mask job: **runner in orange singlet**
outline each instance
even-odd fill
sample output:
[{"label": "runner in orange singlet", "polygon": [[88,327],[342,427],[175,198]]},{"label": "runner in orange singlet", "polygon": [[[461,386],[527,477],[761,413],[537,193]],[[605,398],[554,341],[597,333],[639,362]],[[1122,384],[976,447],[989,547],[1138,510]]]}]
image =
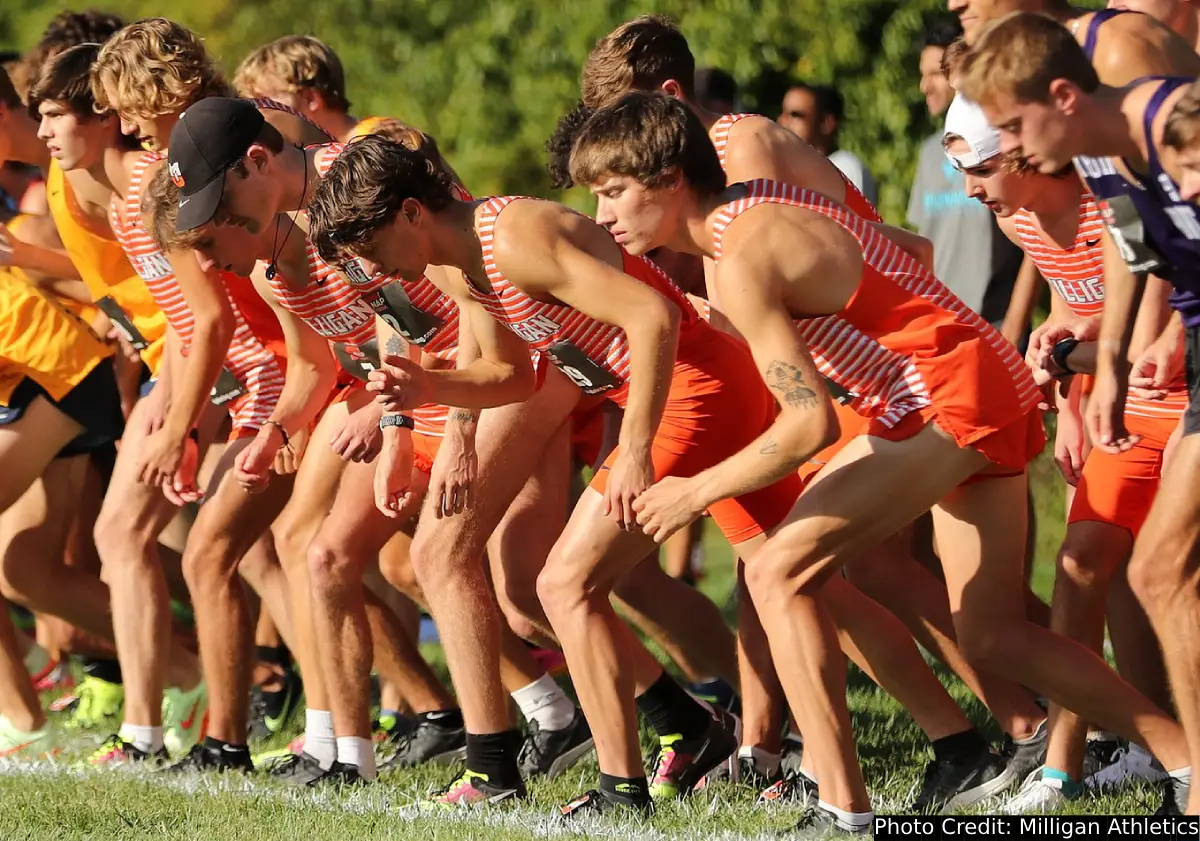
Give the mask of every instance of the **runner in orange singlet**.
[{"label": "runner in orange singlet", "polygon": [[[1025,620],[1018,559],[1024,552],[1024,469],[1043,445],[1036,386],[1013,346],[958,301],[925,269],[853,213],[811,191],[766,180],[728,187],[703,126],[688,109],[668,97],[633,93],[590,119],[577,140],[571,170],[600,197],[599,216],[636,252],[664,245],[712,257],[718,264],[716,280],[730,292],[726,313],[748,338],[765,380],[781,398],[782,412],[772,429],[728,461],[696,478],[664,480],[635,503],[644,529],[661,539],[714,501],[788,473],[832,436],[831,411],[816,378],[823,374],[852,395],[852,406],[871,421],[867,431],[838,454],[747,568],[748,584],[766,626],[780,674],[795,708],[802,709],[798,688],[822,685],[837,719],[804,732],[817,742],[821,798],[818,820],[862,833],[870,829],[869,801],[856,761],[844,698],[844,676],[827,668],[836,640],[827,619],[815,626],[798,621],[795,605],[851,559],[931,507],[959,637],[967,656],[1068,706],[1095,722],[1180,758],[1181,731],[1177,724],[1118,678],[1094,652]],[[760,246],[775,237],[790,244],[785,255]],[[658,161],[663,168],[645,172],[640,160]]]},{"label": "runner in orange singlet", "polygon": [[[130,452],[123,472],[120,457],[115,481],[160,486],[175,494],[196,494],[190,478],[181,472],[191,430],[199,422],[210,392],[215,402],[226,404],[234,423],[231,442],[219,462],[184,553],[184,569],[195,604],[202,663],[207,682],[168,705],[189,738],[201,732],[204,689],[212,697],[206,742],[193,750],[181,767],[250,767],[245,741],[249,673],[244,655],[249,645],[249,614],[241,584],[232,573],[244,555],[243,574],[257,578],[256,586],[281,630],[286,620],[286,583],[273,552],[265,545],[250,551],[283,507],[291,480],[271,482],[252,506],[245,505],[245,474],[258,475],[264,462],[283,475],[293,472],[310,423],[326,397],[334,375],[326,346],[298,319],[266,302],[253,285],[231,275],[202,272],[191,252],[160,253],[143,224],[141,204],[146,185],[163,163],[160,154],[151,151],[114,164],[109,176],[121,199],[113,202],[111,225],[169,321],[185,360],[170,377],[169,408],[163,413],[166,389],[152,391],[146,418],[162,415],[161,426],[141,426],[148,439]],[[125,131],[152,148],[162,148],[183,110],[194,101],[228,90],[194,34],[168,20],[150,19],[127,26],[103,46],[93,66],[92,89],[99,105],[118,114]],[[111,533],[108,558],[125,571],[114,575],[133,614],[121,656],[137,660],[144,699],[135,711],[127,702],[126,715],[146,719],[136,732],[141,745],[124,738],[112,753],[119,758],[127,745],[157,752],[159,707],[154,698],[161,681],[160,623],[166,620],[164,600],[152,612],[133,607],[162,595],[161,572],[144,568],[154,549],[145,549],[161,529],[161,517],[151,517],[130,536],[129,500],[142,492],[123,484],[101,515],[97,539]],[[289,110],[266,101],[258,103],[285,135],[304,143],[322,139],[322,132]],[[295,355],[285,380],[282,357]],[[170,747],[186,750],[190,739]],[[142,551],[127,551],[130,541]]]},{"label": "runner in orange singlet", "polygon": [[[1054,629],[1099,650],[1110,580],[1118,586],[1112,595],[1132,598],[1122,573],[1159,486],[1165,447],[1188,404],[1187,386],[1181,369],[1156,399],[1148,399],[1142,389],[1131,389],[1126,408],[1127,425],[1141,440],[1130,451],[1117,454],[1087,445],[1080,405],[1085,385],[1083,376],[1067,380],[1067,391],[1054,387],[1058,413],[1055,459],[1074,492],[1056,578],[1052,620]],[[1103,220],[1095,200],[1069,169],[1061,178],[1024,170],[1001,153],[999,137],[980,109],[959,95],[947,113],[944,142],[950,161],[964,173],[967,193],[994,210],[1001,230],[1030,256],[1053,290],[1051,316],[1037,334],[1056,334],[1055,326],[1073,317],[1098,322],[1103,308]],[[1081,794],[1086,723],[1074,713],[1056,706],[1052,711],[1048,757],[1041,774],[1031,776],[1020,794],[1004,808],[1015,813],[1048,811]],[[1120,670],[1140,692],[1165,707],[1171,703],[1157,642],[1144,619],[1132,625],[1141,610],[1133,601],[1134,610],[1109,617]],[[1031,342],[1030,362],[1039,377],[1059,379],[1090,373],[1094,343],[1067,339],[1048,353],[1039,352],[1040,338]],[[1143,762],[1125,761],[1097,776],[1095,783],[1107,787],[1133,774],[1157,782],[1166,776],[1145,757]],[[1168,315],[1149,298],[1144,305],[1151,336],[1161,334]]]}]

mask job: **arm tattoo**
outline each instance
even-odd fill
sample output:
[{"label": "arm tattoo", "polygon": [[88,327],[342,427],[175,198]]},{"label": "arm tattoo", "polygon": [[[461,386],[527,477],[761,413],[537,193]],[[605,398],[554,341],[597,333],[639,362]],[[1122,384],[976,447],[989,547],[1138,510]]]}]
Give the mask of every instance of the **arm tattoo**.
[{"label": "arm tattoo", "polygon": [[449,415],[450,420],[461,422],[473,422],[477,420],[476,414],[472,411],[464,409],[454,409]]},{"label": "arm tattoo", "polygon": [[801,370],[795,366],[780,360],[774,360],[766,367],[765,380],[770,388],[782,395],[784,401],[793,408],[813,408],[819,404],[817,393],[806,385]]},{"label": "arm tattoo", "polygon": [[759,451],[761,455],[772,455],[777,453],[778,449],[778,445],[772,437],[768,437],[762,444]]},{"label": "arm tattoo", "polygon": [[392,334],[386,341],[386,350],[389,354],[398,355],[403,355],[406,351],[406,342],[397,334]]}]

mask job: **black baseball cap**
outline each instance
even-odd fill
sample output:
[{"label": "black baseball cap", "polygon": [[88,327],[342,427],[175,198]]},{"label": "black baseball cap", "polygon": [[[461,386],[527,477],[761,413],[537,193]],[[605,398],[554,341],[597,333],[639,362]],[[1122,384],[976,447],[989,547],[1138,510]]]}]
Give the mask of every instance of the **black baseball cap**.
[{"label": "black baseball cap", "polygon": [[180,191],[176,231],[183,232],[198,228],[212,219],[221,200],[227,171],[242,158],[260,133],[266,120],[250,100],[219,97],[209,97],[201,100],[184,111],[169,136],[168,163],[170,177]]}]

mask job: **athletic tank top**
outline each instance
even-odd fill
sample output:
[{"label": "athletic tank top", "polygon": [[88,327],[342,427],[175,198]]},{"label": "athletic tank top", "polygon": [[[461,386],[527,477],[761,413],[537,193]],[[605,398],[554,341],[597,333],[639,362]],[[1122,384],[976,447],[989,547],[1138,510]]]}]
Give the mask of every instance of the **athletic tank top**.
[{"label": "athletic tank top", "polygon": [[10,270],[0,270],[0,405],[7,405],[13,391],[23,378],[27,377],[37,383],[55,400],[61,400],[102,361],[114,352],[74,313],[31,283]]},{"label": "athletic tank top", "polygon": [[[845,198],[843,203],[854,212],[872,222],[883,222],[877,210],[861,192],[841,171],[834,167],[845,186]],[[734,124],[748,117],[760,116],[751,114],[726,114],[719,118],[710,131],[710,137],[717,151],[722,169],[726,169],[726,161],[730,130]]]},{"label": "athletic tank top", "polygon": [[[1022,249],[1033,261],[1046,280],[1076,315],[1082,317],[1098,316],[1102,313],[1104,294],[1103,248],[1100,242],[1103,231],[1103,218],[1091,193],[1084,192],[1081,198],[1078,229],[1074,243],[1068,249],[1059,249],[1044,239],[1028,211],[1019,211],[1014,217]],[[1127,397],[1126,414],[1143,417],[1177,419],[1188,404],[1186,381],[1181,377],[1169,386],[1167,396],[1161,400],[1148,400],[1131,393]]]},{"label": "athletic tank top", "polygon": [[730,224],[751,207],[769,203],[804,208],[830,218],[856,238],[861,245],[864,266],[860,284],[843,310],[837,314],[796,319],[796,324],[809,347],[820,373],[849,395],[848,403],[861,415],[880,421],[890,429],[909,413],[932,405],[931,396],[922,375],[922,362],[944,350],[943,345],[963,342],[964,327],[977,334],[1001,359],[1012,376],[1023,411],[1034,409],[1040,395],[1018,351],[984,320],[968,308],[918,262],[876,230],[871,223],[821,194],[783,183],[761,180],[744,183],[745,196],[724,206],[714,223],[715,260],[720,263],[723,237]]},{"label": "athletic tank top", "polygon": [[[491,287],[490,291],[481,290],[468,280],[472,295],[494,319],[507,327],[536,351],[544,354],[587,394],[602,394],[622,406],[627,396],[630,367],[629,348],[625,334],[619,327],[603,323],[568,306],[537,301],[509,281],[494,261],[495,226],[500,213],[515,200],[536,200],[510,196],[488,199],[476,215],[476,230],[482,246],[483,262]],[[621,248],[624,273],[649,285],[679,307],[683,315],[681,334],[701,322],[685,295],[660,269],[647,259],[631,255]]]},{"label": "athletic tank top", "polygon": [[[142,223],[141,210],[146,170],[165,157],[156,151],[142,154],[132,169],[128,194],[124,197],[115,197],[110,208],[110,224],[134,269],[141,277],[171,326],[182,340],[182,353],[187,354],[193,332],[194,320],[167,258],[158,248]],[[229,295],[235,318],[235,329],[225,360],[225,367],[245,391],[253,382],[258,388],[282,390],[283,374],[272,351],[248,326],[239,304],[251,296],[258,297],[248,281],[219,272],[220,278]],[[274,317],[274,331],[269,338],[273,344],[282,331]],[[229,394],[233,385],[225,383],[220,393]]]},{"label": "athletic tank top", "polygon": [[71,187],[57,161],[51,161],[47,184],[47,197],[49,208],[64,247],[93,298],[130,343],[137,350],[153,375],[158,371],[164,346],[166,319],[141,278],[132,268],[120,243],[103,232],[96,231],[77,203]]},{"label": "athletic tank top", "polygon": [[1143,127],[1148,143],[1148,171],[1138,184],[1131,184],[1116,168],[1112,158],[1076,158],[1075,164],[1102,205],[1106,223],[1124,258],[1133,271],[1154,273],[1172,283],[1171,305],[1181,313],[1186,327],[1200,326],[1200,217],[1195,206],[1183,200],[1173,179],[1163,170],[1154,143],[1153,124],[1166,98],[1175,90],[1194,81],[1184,77],[1153,77],[1136,83],[1158,83],[1143,116]]}]

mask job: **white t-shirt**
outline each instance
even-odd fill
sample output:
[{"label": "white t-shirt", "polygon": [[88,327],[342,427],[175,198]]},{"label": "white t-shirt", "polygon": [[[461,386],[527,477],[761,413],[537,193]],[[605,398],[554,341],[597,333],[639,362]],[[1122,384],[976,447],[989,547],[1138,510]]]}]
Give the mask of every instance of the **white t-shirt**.
[{"label": "white t-shirt", "polygon": [[878,187],[875,180],[862,160],[852,153],[844,149],[839,149],[829,155],[829,159],[863,194],[874,206],[878,206]]}]

